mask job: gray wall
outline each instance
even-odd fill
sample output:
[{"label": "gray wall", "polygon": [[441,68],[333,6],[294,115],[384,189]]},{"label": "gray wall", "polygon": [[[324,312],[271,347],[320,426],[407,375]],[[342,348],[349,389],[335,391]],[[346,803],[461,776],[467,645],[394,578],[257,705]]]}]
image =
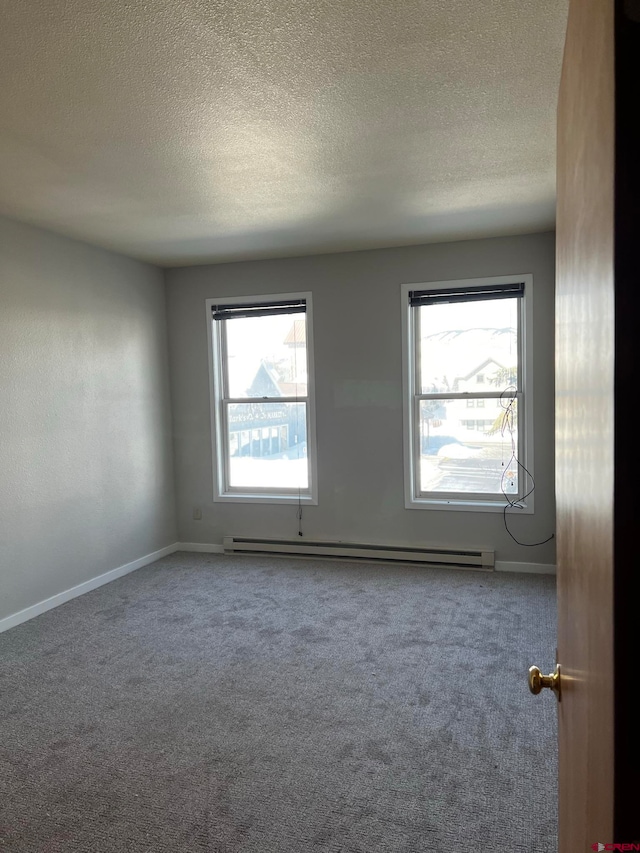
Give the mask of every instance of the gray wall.
[{"label": "gray wall", "polygon": [[164,286],[161,270],[0,217],[0,619],[175,542],[176,535]]},{"label": "gray wall", "polygon": [[[297,537],[296,506],[213,503],[205,300],[211,297],[309,290],[313,292],[319,482],[319,506],[304,508],[304,536],[367,542],[458,545],[494,549],[498,561],[552,565],[555,561],[554,541],[534,549],[517,545],[504,529],[502,514],[404,509],[400,283],[528,273],[534,275],[535,383],[534,392],[536,513],[532,516],[520,515],[509,522],[513,532],[521,541],[536,542],[554,533],[554,286],[555,246],[553,233],[526,236],[298,258],[173,269],[166,273],[177,486],[178,533],[181,542],[220,543],[224,534]],[[203,508],[202,521],[191,519],[195,506]]]}]

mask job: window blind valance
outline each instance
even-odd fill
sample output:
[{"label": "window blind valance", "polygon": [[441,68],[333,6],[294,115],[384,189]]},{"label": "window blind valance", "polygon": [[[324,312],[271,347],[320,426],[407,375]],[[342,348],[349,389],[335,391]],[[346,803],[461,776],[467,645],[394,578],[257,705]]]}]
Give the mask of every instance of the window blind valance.
[{"label": "window blind valance", "polygon": [[409,291],[409,304],[413,307],[427,305],[487,300],[518,297],[524,296],[524,282],[516,282],[507,284],[497,284],[485,286],[474,286],[462,288],[419,290]]},{"label": "window blind valance", "polygon": [[263,302],[235,304],[231,303],[212,305],[212,319],[217,321],[229,319],[256,317],[281,314],[306,313],[306,299],[295,299],[293,300],[271,301]]}]

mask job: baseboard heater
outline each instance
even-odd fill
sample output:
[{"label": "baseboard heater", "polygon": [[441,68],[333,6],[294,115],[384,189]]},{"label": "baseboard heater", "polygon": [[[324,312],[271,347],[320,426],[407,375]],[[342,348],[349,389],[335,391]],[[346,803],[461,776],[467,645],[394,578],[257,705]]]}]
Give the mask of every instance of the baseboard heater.
[{"label": "baseboard heater", "polygon": [[483,571],[493,571],[495,564],[494,551],[466,549],[462,550],[437,547],[409,547],[376,545],[344,542],[251,538],[247,537],[225,536],[223,540],[224,553],[229,554],[244,553],[310,557],[332,557],[341,559],[407,563]]}]

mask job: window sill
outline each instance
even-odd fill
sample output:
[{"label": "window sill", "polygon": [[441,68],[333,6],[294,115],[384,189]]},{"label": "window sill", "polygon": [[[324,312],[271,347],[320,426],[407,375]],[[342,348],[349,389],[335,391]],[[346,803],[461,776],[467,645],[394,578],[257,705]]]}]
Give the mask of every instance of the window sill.
[{"label": "window sill", "polygon": [[[509,510],[509,505],[504,502],[475,500],[449,499],[440,499],[412,498],[405,501],[405,509],[450,511],[503,513],[506,505]],[[519,505],[516,511],[526,514],[534,514],[534,509],[532,503]]]},{"label": "window sill", "polygon": [[284,495],[272,494],[242,493],[223,493],[214,495],[214,502],[227,503],[242,503],[261,504],[284,505],[318,505],[317,497],[310,495],[300,495],[302,496],[288,494]]}]

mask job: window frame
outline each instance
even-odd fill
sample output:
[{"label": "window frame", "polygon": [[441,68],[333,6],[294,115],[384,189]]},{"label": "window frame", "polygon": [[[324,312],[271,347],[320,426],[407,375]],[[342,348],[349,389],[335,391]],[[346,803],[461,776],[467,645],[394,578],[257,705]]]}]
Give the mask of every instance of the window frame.
[{"label": "window frame", "polygon": [[[416,331],[416,310],[409,304],[410,291],[433,289],[437,291],[511,284],[517,282],[524,282],[524,295],[520,298],[519,356],[520,390],[518,396],[518,460],[534,477],[533,442],[533,332],[533,276],[529,274],[452,280],[402,283],[401,290],[402,333],[404,464],[405,504],[406,509],[445,510],[473,512],[503,512],[508,503],[503,494],[494,496],[460,492],[455,493],[419,492],[418,466],[420,462],[419,443],[419,390],[417,386],[420,352]],[[509,500],[517,503],[525,514],[534,513],[534,497],[533,492],[524,499],[521,492],[531,487],[531,481],[521,470],[519,494],[509,495]],[[442,393],[442,398],[455,398],[456,394]],[[459,399],[466,399],[467,395],[461,394]],[[484,399],[488,395],[484,391],[481,395]]]},{"label": "window frame", "polygon": [[[213,475],[213,502],[236,503],[318,505],[317,476],[317,458],[312,294],[309,290],[283,293],[209,298],[205,301],[208,343],[210,405]],[[307,417],[306,434],[309,487],[305,489],[292,488],[278,489],[267,487],[233,487],[229,485],[229,463],[226,409],[233,403],[249,403],[258,398],[233,398],[226,395],[226,379],[225,320],[214,320],[212,314],[213,306],[229,304],[236,306],[262,304],[266,306],[284,300],[304,300],[306,305],[307,392],[305,396],[273,398],[274,401],[305,404]]]}]

